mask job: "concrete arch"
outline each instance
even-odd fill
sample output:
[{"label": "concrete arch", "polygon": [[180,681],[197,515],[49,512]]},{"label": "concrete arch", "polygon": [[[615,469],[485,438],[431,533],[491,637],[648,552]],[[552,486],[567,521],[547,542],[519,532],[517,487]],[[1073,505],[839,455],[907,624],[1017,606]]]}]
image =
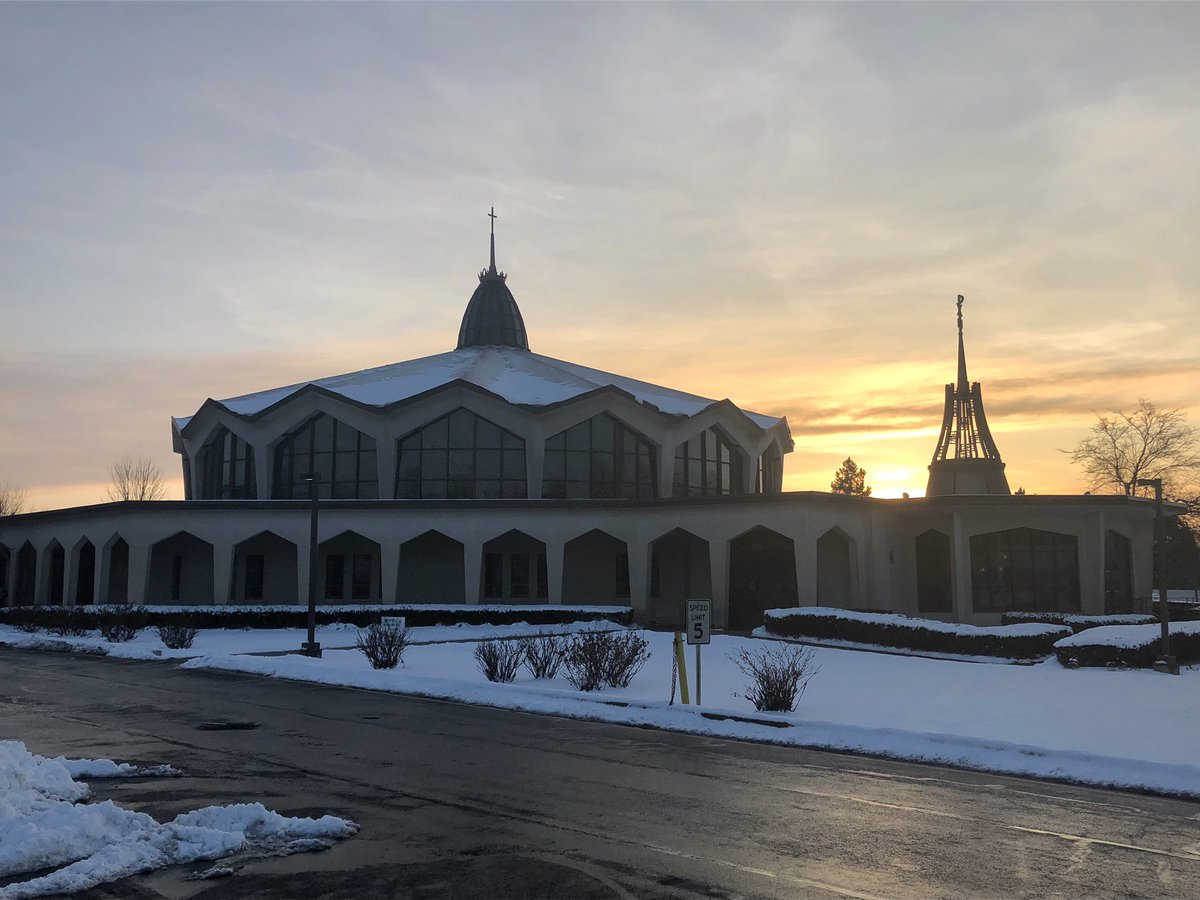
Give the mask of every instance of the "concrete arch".
[{"label": "concrete arch", "polygon": [[546,602],[549,593],[546,543],[520,530],[513,529],[485,543],[482,548],[481,592],[484,602],[521,603],[533,603]]},{"label": "concrete arch", "polygon": [[298,602],[298,571],[297,566],[298,550],[296,544],[267,529],[236,544],[233,549],[233,564],[229,597],[231,602],[289,604]]},{"label": "concrete arch", "polygon": [[566,542],[564,546],[562,595],[564,603],[577,604],[618,605],[628,603],[630,598],[630,579],[628,547],[626,542],[599,529],[593,529]]},{"label": "concrete arch", "polygon": [[648,617],[651,624],[672,627],[681,627],[684,621],[686,599],[712,598],[712,571],[709,542],[684,529],[677,528],[650,542],[650,579]]},{"label": "concrete arch", "polygon": [[817,605],[849,609],[854,608],[857,598],[857,553],[855,540],[839,527],[833,526],[817,539],[816,565]]},{"label": "concrete arch", "polygon": [[147,581],[146,602],[152,604],[211,604],[215,601],[213,545],[186,531],[181,531],[151,545]]},{"label": "concrete arch", "polygon": [[433,529],[401,543],[397,576],[397,601],[408,603],[451,603],[458,604],[466,602],[465,571],[465,549],[463,543]]},{"label": "concrete arch", "polygon": [[732,540],[729,546],[729,629],[750,630],[763,624],[763,614],[766,609],[796,606],[799,602],[794,540],[765,526],[755,526]]},{"label": "concrete arch", "polygon": [[100,547],[98,576],[99,592],[99,603],[104,604],[120,604],[127,603],[129,599],[129,544],[120,534],[114,534]]},{"label": "concrete arch", "polygon": [[66,596],[73,605],[87,605],[92,603],[95,597],[97,565],[97,553],[95,545],[85,535],[71,548],[69,569],[70,575],[66,589]]},{"label": "concrete arch", "polygon": [[38,555],[36,550],[30,541],[26,540],[17,550],[15,563],[14,584],[12,605],[34,605],[36,601],[37,561]]}]

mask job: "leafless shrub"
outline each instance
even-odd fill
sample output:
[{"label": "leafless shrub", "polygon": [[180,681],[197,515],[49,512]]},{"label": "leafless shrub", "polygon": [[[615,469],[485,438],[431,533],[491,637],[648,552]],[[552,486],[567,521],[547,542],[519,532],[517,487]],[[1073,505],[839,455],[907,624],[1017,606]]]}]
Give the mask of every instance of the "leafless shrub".
[{"label": "leafless shrub", "polygon": [[126,642],[133,639],[146,625],[146,617],[143,611],[129,605],[122,605],[96,611],[95,615],[98,629],[103,637],[110,642]]},{"label": "leafless shrub", "polygon": [[12,486],[6,483],[0,483],[0,517],[19,514],[25,511],[29,506],[27,493],[24,489]]},{"label": "leafless shrub", "polygon": [[619,688],[626,688],[648,659],[650,655],[646,639],[636,632],[624,632],[607,635],[610,639],[604,677],[608,685]]},{"label": "leafless shrub", "polygon": [[815,652],[813,648],[795,645],[780,645],[773,648],[759,650],[752,652],[744,648],[730,657],[735,664],[751,681],[744,696],[753,703],[758,711],[792,712],[812,677],[819,671],[819,667],[814,667]]},{"label": "leafless shrub", "polygon": [[474,657],[480,669],[490,682],[512,683],[525,657],[523,642],[517,641],[485,640],[478,643],[474,652]]},{"label": "leafless shrub", "polygon": [[367,658],[373,669],[393,669],[403,664],[403,656],[409,644],[407,629],[395,625],[385,624],[374,624],[358,631],[356,642],[356,646]]},{"label": "leafless shrub", "polygon": [[45,617],[45,628],[51,633],[58,636],[82,636],[87,634],[90,629],[90,617],[73,608],[57,607],[47,611]]},{"label": "leafless shrub", "polygon": [[564,661],[568,647],[566,637],[545,632],[541,632],[536,635],[522,639],[520,643],[524,653],[524,665],[536,679],[552,679],[556,676]]},{"label": "leafless shrub", "polygon": [[199,629],[191,624],[185,623],[162,625],[157,626],[158,635],[166,647],[173,649],[186,649],[191,647]]}]

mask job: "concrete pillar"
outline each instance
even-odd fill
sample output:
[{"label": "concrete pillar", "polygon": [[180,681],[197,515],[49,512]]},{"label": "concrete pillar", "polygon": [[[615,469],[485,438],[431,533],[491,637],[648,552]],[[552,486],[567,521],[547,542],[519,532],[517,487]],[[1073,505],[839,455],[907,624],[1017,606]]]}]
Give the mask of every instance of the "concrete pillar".
[{"label": "concrete pillar", "polygon": [[560,538],[545,540],[548,583],[548,603],[561,605],[563,602],[563,581],[564,569],[565,541]]},{"label": "concrete pillar", "polygon": [[672,497],[674,476],[675,454],[675,447],[665,444],[660,447],[658,488],[658,497],[663,499]]},{"label": "concrete pillar", "polygon": [[213,544],[213,578],[214,594],[213,603],[220,605],[228,605],[232,590],[232,579],[234,556],[234,544],[227,542]]},{"label": "concrete pillar", "polygon": [[64,550],[63,595],[61,601],[64,606],[75,606],[79,564],[79,548],[77,546],[70,550]]},{"label": "concrete pillar", "polygon": [[297,597],[296,602],[307,608],[309,593],[310,555],[309,539],[306,531],[304,538],[296,543],[297,585]]},{"label": "concrete pillar", "polygon": [[383,603],[396,603],[398,596],[398,569],[400,554],[400,541],[393,536],[392,538],[385,538],[380,541],[381,579],[381,598]]},{"label": "concrete pillar", "polygon": [[1081,613],[1100,615],[1105,613],[1105,580],[1104,576],[1105,522],[1104,516],[1101,512],[1090,515],[1082,525],[1078,539],[1078,553]]},{"label": "concrete pillar", "polygon": [[477,539],[473,537],[464,541],[464,578],[466,603],[471,604],[479,604],[482,592],[482,585],[481,581],[482,569],[483,543]]},{"label": "concrete pillar", "polygon": [[630,588],[630,601],[635,621],[642,622],[647,621],[649,601],[649,587],[650,545],[639,537],[627,542]]},{"label": "concrete pillar", "polygon": [[4,589],[5,605],[12,606],[16,603],[14,594],[16,581],[17,557],[17,550],[8,547],[9,552],[8,559],[8,565],[5,576]]},{"label": "concrete pillar", "polygon": [[955,621],[962,623],[970,622],[973,608],[971,577],[970,544],[961,512],[954,512],[953,517],[952,556],[952,573],[953,606]]},{"label": "concrete pillar", "polygon": [[797,601],[800,606],[817,606],[816,587],[816,569],[817,565],[816,544],[809,533],[809,528],[802,534],[793,534],[795,561],[797,577]]},{"label": "concrete pillar", "polygon": [[51,551],[50,547],[43,547],[37,554],[35,569],[34,598],[35,605],[45,605],[53,602],[49,594]]},{"label": "concrete pillar", "polygon": [[255,466],[256,490],[258,499],[272,499],[273,453],[268,446],[253,444]]},{"label": "concrete pillar", "polygon": [[711,580],[711,596],[713,607],[713,628],[723,629],[728,627],[729,610],[728,567],[730,542],[722,537],[720,538],[710,538],[708,542]]},{"label": "concrete pillar", "polygon": [[543,495],[544,455],[545,440],[539,435],[534,439],[527,439],[525,451],[526,457],[527,496],[532,499],[541,499]]},{"label": "concrete pillar", "polygon": [[[395,499],[396,479],[396,468],[398,451],[397,440],[390,434],[384,438],[376,438],[376,459],[378,486],[378,495],[380,499]],[[384,599],[387,596],[385,587]],[[383,583],[387,585],[387,578]]]},{"label": "concrete pillar", "polygon": [[[143,540],[130,540],[129,545],[128,568],[129,585],[128,590],[128,600],[131,605],[144,605],[147,601],[147,595],[151,549],[150,545]],[[154,598],[160,601],[165,598]]]},{"label": "concrete pillar", "polygon": [[101,543],[96,549],[96,575],[93,594],[93,605],[107,604],[111,599],[107,596],[110,567],[111,547]]}]

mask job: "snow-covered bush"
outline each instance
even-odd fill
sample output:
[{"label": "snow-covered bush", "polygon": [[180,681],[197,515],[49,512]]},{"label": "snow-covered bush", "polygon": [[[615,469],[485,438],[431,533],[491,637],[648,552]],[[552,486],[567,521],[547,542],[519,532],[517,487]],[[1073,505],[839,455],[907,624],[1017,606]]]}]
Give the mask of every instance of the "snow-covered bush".
[{"label": "snow-covered bush", "polygon": [[511,683],[526,656],[522,641],[484,640],[477,644],[474,653],[474,657],[481,671],[490,682]]},{"label": "snow-covered bush", "polygon": [[1071,628],[1065,625],[1028,623],[997,626],[976,626],[909,617],[899,614],[851,611],[824,607],[799,607],[767,610],[764,615],[764,628],[768,633],[784,637],[805,638],[892,647],[931,652],[991,656],[1014,659],[1037,659],[1047,657],[1054,652],[1054,642],[1071,634]]},{"label": "snow-covered bush", "polygon": [[[1161,652],[1161,630],[1158,624],[1114,625],[1092,628],[1061,640],[1055,644],[1055,653],[1059,663],[1068,668],[1091,667],[1107,667],[1113,669],[1151,667]],[[1172,655],[1182,664],[1200,661],[1200,622],[1180,622],[1170,624],[1170,646]]]},{"label": "snow-covered bush", "polygon": [[357,634],[356,646],[367,658],[373,669],[393,669],[403,664],[403,656],[409,644],[408,629],[390,624],[373,624],[364,629],[360,629]]},{"label": "snow-covered bush", "polygon": [[729,658],[751,680],[744,697],[752,702],[758,711],[792,712],[811,679],[819,671],[819,667],[814,667],[815,649],[805,646],[781,644],[774,647],[752,651],[743,648]]},{"label": "snow-covered bush", "polygon": [[199,629],[189,624],[181,623],[182,624],[161,625],[157,626],[158,635],[166,647],[173,649],[186,649],[191,647]]},{"label": "snow-covered bush", "polygon": [[107,640],[115,643],[131,641],[147,625],[144,611],[129,605],[122,605],[96,611],[96,622],[101,635]]},{"label": "snow-covered bush", "polygon": [[1001,617],[1001,625],[1034,623],[1064,625],[1071,628],[1075,634],[1090,628],[1114,625],[1129,625],[1152,624],[1158,620],[1153,616],[1141,614],[1117,614],[1099,615],[1053,612],[1004,612]]},{"label": "snow-covered bush", "polygon": [[563,636],[539,631],[537,635],[525,638],[520,641],[524,654],[524,664],[535,679],[553,679],[561,668],[567,652],[567,641]]}]

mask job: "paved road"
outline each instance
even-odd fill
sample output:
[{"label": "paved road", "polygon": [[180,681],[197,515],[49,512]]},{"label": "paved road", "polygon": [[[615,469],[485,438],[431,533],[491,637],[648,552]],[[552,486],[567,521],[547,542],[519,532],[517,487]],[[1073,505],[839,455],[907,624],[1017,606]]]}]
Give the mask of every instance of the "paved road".
[{"label": "paved road", "polygon": [[[747,897],[1200,897],[1200,804],[809,751],[751,744],[223,673],[181,670],[171,665],[0,649],[0,736],[23,738],[34,752],[173,764],[186,770],[185,778],[92,783],[100,796],[163,818],[209,803],[259,800],[285,814],[337,813],[361,822],[362,833],[321,854],[239,861],[237,875],[220,881],[186,881],[194,867],[175,867],[92,892],[97,897],[293,898],[298,897],[610,898]],[[213,720],[256,721],[253,731],[206,731],[195,726]]]}]

